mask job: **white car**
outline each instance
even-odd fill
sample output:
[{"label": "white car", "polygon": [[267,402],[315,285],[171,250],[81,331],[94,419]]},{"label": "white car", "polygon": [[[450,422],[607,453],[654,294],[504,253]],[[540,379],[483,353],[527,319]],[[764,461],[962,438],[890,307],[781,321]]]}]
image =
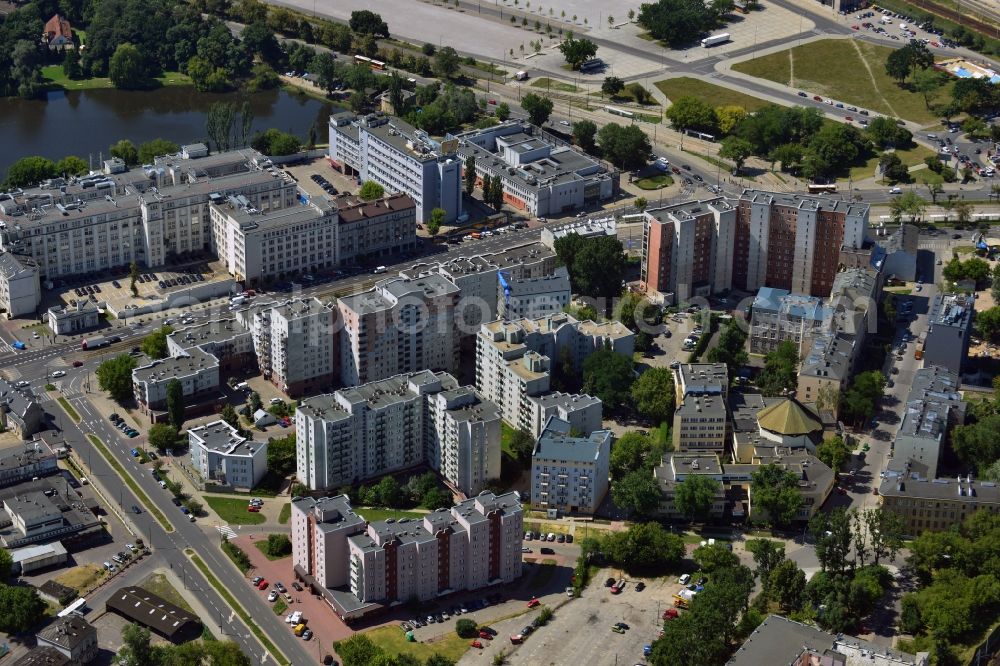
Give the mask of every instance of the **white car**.
[{"label": "white car", "polygon": [[569,122],[565,120],[561,120],[560,122],[559,120],[559,124],[566,126],[570,126],[570,124]]},{"label": "white car", "polygon": [[58,370],[53,372],[49,375],[53,378],[58,378],[63,377],[66,375],[66,371]]},{"label": "white car", "polygon": [[278,593],[277,590],[271,590],[267,598],[268,602],[272,602],[272,603],[276,601],[278,597]]},{"label": "white car", "polygon": [[889,191],[890,194],[900,194],[902,190],[901,189],[901,188],[897,186],[898,187],[892,187]]}]

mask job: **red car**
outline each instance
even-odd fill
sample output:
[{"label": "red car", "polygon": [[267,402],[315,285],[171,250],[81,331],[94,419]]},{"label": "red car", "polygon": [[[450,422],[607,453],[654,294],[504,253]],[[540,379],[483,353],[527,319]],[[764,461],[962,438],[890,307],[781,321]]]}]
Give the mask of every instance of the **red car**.
[{"label": "red car", "polygon": [[73,367],[81,367],[83,366],[83,362],[79,360],[77,360],[72,363]]},{"label": "red car", "polygon": [[846,120],[850,122],[854,120],[853,116],[849,115],[845,117]]},{"label": "red car", "polygon": [[492,639],[492,635],[488,632],[484,630],[480,630],[479,633],[479,637],[483,639],[491,640]]},{"label": "red car", "polygon": [[853,25],[851,26],[853,30],[859,30],[859,26],[857,25]]},{"label": "red car", "polygon": [[256,506],[251,505],[247,507],[247,511],[255,513],[260,511],[260,508]]},{"label": "red car", "polygon": [[677,610],[673,608],[668,608],[663,612],[662,617],[665,620],[669,620],[677,618],[679,614]]},{"label": "red car", "polygon": [[260,590],[264,590],[268,587],[269,583],[266,579],[263,579],[258,583],[257,588]]},{"label": "red car", "polygon": [[482,649],[483,649],[483,645],[480,640],[475,640],[470,643],[470,646],[475,648]]},{"label": "red car", "polygon": [[532,598],[527,604],[528,608],[532,608],[536,607],[540,605],[540,601],[536,598]]},{"label": "red car", "polygon": [[816,95],[812,97],[814,101],[822,101],[822,97],[817,95]]}]

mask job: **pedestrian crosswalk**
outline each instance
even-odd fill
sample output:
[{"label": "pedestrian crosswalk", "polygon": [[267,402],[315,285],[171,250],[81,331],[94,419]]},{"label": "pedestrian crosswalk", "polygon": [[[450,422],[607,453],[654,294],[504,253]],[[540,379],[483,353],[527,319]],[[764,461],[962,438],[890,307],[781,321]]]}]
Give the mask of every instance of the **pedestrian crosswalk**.
[{"label": "pedestrian crosswalk", "polygon": [[216,527],[220,534],[228,539],[235,539],[237,536],[236,532],[227,525],[221,525]]}]

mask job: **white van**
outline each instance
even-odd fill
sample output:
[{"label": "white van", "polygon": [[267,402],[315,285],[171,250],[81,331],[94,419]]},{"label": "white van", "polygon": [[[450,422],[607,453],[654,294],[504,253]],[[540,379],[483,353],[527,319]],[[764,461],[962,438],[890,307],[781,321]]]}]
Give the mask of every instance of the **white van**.
[{"label": "white van", "polygon": [[678,582],[683,585],[687,585],[689,583],[690,579],[690,574],[684,573],[678,580]]},{"label": "white van", "polygon": [[387,268],[386,266],[379,266],[374,269],[373,274],[381,274],[386,273],[388,269]]},{"label": "white van", "polygon": [[160,479],[159,484],[162,490],[167,488],[167,484],[162,480],[161,481]]}]

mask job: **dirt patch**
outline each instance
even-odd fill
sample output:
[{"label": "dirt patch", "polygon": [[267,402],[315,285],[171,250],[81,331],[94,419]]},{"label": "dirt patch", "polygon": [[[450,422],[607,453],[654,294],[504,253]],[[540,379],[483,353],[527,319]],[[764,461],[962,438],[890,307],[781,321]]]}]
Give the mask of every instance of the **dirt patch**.
[{"label": "dirt patch", "polygon": [[54,580],[58,583],[77,590],[81,594],[91,588],[103,576],[103,569],[97,565],[93,564],[85,564],[73,568],[57,576]]}]

